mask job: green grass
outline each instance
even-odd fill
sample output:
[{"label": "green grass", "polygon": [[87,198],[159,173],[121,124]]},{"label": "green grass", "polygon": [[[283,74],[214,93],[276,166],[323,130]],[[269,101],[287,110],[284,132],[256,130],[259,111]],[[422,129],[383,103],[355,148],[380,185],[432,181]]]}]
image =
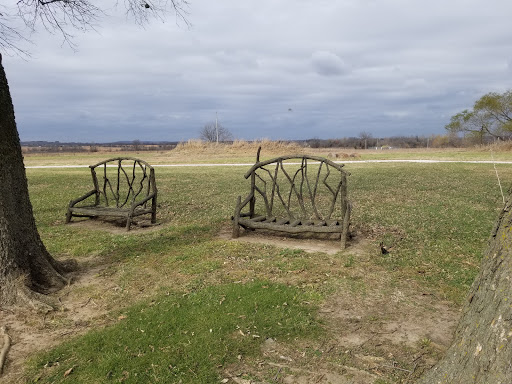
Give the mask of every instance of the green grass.
[{"label": "green grass", "polygon": [[[355,226],[370,232],[369,238],[393,247],[393,252],[375,261],[390,270],[402,272],[444,292],[445,296],[456,302],[460,302],[474,277],[486,242],[501,203],[501,197],[494,170],[490,164],[393,164],[349,164],[345,167],[353,174],[349,178],[349,195],[354,204],[353,221]],[[79,259],[92,254],[123,261],[139,257],[154,259],[164,254],[170,257],[177,252],[200,263],[201,255],[209,255],[202,260],[210,265],[187,267],[188,271],[207,271],[232,254],[238,258],[240,250],[229,249],[212,264],[219,244],[211,241],[222,227],[229,231],[229,221],[237,194],[245,195],[249,185],[242,175],[246,167],[213,168],[160,168],[156,170],[159,193],[158,220],[162,225],[157,230],[143,234],[127,235],[63,225],[67,202],[90,188],[90,176],[86,170],[28,170],[30,189],[36,218],[43,240],[52,254],[73,256]],[[507,187],[512,177],[512,166],[498,165],[503,184]],[[303,261],[296,261],[289,268],[298,268]],[[291,256],[281,251],[280,258]],[[256,253],[262,246],[256,246]]]},{"label": "green grass", "polygon": [[[349,197],[353,203],[352,221],[359,238],[367,241],[372,250],[366,258],[349,252],[331,255],[278,248],[271,245],[233,242],[217,237],[220,231],[229,232],[236,196],[247,194],[249,182],[242,177],[248,167],[155,168],[159,193],[157,219],[160,225],[148,231],[111,233],[101,226],[64,225],[67,203],[92,188],[89,169],[28,169],[27,173],[35,217],[43,241],[53,256],[65,258],[69,257],[95,265],[104,261],[109,268],[104,272],[120,289],[115,291],[92,287],[85,297],[103,298],[111,312],[108,316],[115,324],[64,344],[32,361],[31,379],[41,377],[40,382],[61,382],[65,371],[73,367],[68,382],[180,382],[215,382],[222,367],[238,360],[237,355],[257,359],[260,342],[266,338],[317,338],[322,327],[315,319],[315,306],[303,303],[318,303],[341,287],[351,292],[356,300],[372,293],[374,276],[384,275],[390,282],[413,281],[424,292],[429,292],[460,307],[476,274],[488,237],[501,206],[501,196],[492,164],[457,164],[370,163],[345,165],[349,172]],[[512,166],[496,165],[503,184],[507,189],[512,179]],[[379,255],[379,241],[392,248],[388,255]],[[127,318],[117,322],[119,311]],[[394,382],[389,376],[381,382]]]},{"label": "green grass", "polygon": [[[39,357],[33,367],[33,380],[40,382],[107,383],[112,382],[139,383],[159,382],[176,383],[211,383],[219,381],[219,368],[241,359],[253,358],[258,352],[261,344],[268,338],[286,340],[299,336],[304,337],[318,336],[321,330],[314,315],[315,306],[304,304],[310,297],[295,288],[266,282],[255,282],[247,284],[233,284],[209,287],[185,294],[178,292],[156,298],[153,302],[137,304],[121,314],[118,323],[105,329],[91,332],[82,337],[66,343]],[[64,375],[71,367],[73,371],[68,375]]]},{"label": "green grass", "polygon": [[[493,150],[493,153],[489,148],[485,148],[435,149],[420,148],[416,149],[404,149],[382,150],[361,150],[357,152],[360,156],[359,160],[430,160],[453,161],[493,161],[512,161],[512,152],[503,150]],[[351,151],[345,151],[347,154]]]}]

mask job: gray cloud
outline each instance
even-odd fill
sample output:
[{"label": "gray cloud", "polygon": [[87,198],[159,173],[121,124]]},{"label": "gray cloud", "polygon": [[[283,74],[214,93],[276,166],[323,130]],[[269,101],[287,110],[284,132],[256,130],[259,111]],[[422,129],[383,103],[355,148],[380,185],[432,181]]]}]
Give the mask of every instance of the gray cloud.
[{"label": "gray cloud", "polygon": [[318,51],[313,53],[311,59],[313,67],[316,73],[323,76],[334,76],[343,74],[347,72],[347,67],[343,60],[340,57],[333,53],[325,51]]},{"label": "gray cloud", "polygon": [[122,140],[185,140],[196,137],[202,126],[218,115],[221,122],[238,138],[304,139],[315,136],[324,138],[357,135],[364,130],[376,136],[442,133],[451,115],[472,105],[477,98],[490,91],[501,92],[512,87],[511,69],[512,31],[509,26],[512,2],[498,0],[491,7],[483,0],[448,3],[436,0],[428,4],[419,1],[391,0],[386,2],[354,0],[309,2],[261,0],[257,3],[193,0],[190,11],[191,28],[175,24],[171,15],[167,23],[156,22],[144,29],[136,28],[119,9],[105,19],[98,33],[77,34],[78,52],[62,46],[58,37],[42,33],[34,35],[33,58],[26,61],[16,57],[3,57],[14,102],[21,140],[101,141]]}]

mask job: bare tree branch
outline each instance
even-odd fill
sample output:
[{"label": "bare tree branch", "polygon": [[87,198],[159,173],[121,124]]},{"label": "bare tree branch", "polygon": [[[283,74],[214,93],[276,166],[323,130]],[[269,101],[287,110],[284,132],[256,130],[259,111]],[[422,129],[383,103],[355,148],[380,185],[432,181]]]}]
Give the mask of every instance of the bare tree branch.
[{"label": "bare tree branch", "polygon": [[136,24],[143,26],[149,23],[152,18],[155,18],[163,21],[165,15],[169,12],[169,8],[174,9],[177,24],[181,19],[187,26],[191,26],[187,18],[188,14],[189,1],[185,0],[141,0],[124,0],[124,4],[127,16],[132,17]]},{"label": "bare tree branch", "polygon": [[20,48],[15,42],[22,41],[28,42],[18,30],[10,26],[3,22],[1,18],[4,14],[0,14],[0,51],[8,53],[12,52],[17,54],[21,56],[29,56],[28,52]]},{"label": "bare tree branch", "polygon": [[[36,26],[41,25],[50,33],[60,35],[63,39],[63,44],[69,45],[72,49],[76,49],[73,31],[79,31],[84,32],[97,29],[101,18],[106,15],[105,8],[95,5],[94,0],[17,0],[16,9],[11,9],[0,5],[0,49],[5,52],[27,53],[19,47],[20,42],[28,40],[16,21],[21,20],[31,33],[36,32]],[[176,15],[177,24],[180,20],[188,26],[191,24],[187,21],[189,2],[185,0],[123,0],[127,15],[137,24],[143,26],[147,24],[153,19],[164,21],[167,14],[172,12]],[[114,6],[118,5],[119,0],[114,0]]]}]

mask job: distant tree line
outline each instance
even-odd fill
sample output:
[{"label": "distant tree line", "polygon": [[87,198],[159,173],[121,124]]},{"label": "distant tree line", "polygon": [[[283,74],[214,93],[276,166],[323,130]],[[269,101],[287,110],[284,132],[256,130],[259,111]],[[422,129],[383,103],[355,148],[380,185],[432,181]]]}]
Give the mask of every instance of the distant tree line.
[{"label": "distant tree line", "polygon": [[72,153],[87,152],[93,152],[114,150],[117,151],[123,150],[128,151],[156,151],[171,150],[175,148],[178,142],[143,142],[139,140],[135,140],[131,142],[99,143],[82,143],[70,142],[70,143],[55,141],[57,142],[35,141],[21,142],[23,152],[28,153],[47,153],[68,152]]},{"label": "distant tree line", "polygon": [[325,139],[313,138],[304,141],[304,144],[313,148],[336,148],[334,147],[361,149],[409,148],[427,148],[464,147],[469,143],[462,138],[451,134],[447,135],[415,136],[403,136],[383,137],[377,138],[370,135],[361,135],[358,137],[351,137],[332,139]]},{"label": "distant tree line", "polygon": [[[414,148],[454,148],[470,146],[477,144],[488,144],[497,140],[491,137],[484,138],[483,143],[470,135],[463,137],[450,133],[446,135],[415,136],[374,137],[370,134],[362,134],[358,137],[350,137],[326,139],[314,138],[303,140],[289,140],[303,146],[314,148],[344,148],[363,149]],[[178,142],[154,142],[135,140],[130,142],[100,143],[68,143],[39,141],[21,142],[24,153],[86,152],[112,151],[167,151],[175,148]],[[230,145],[233,141],[222,135],[219,142]],[[216,142],[216,137],[202,140],[209,142]]]}]

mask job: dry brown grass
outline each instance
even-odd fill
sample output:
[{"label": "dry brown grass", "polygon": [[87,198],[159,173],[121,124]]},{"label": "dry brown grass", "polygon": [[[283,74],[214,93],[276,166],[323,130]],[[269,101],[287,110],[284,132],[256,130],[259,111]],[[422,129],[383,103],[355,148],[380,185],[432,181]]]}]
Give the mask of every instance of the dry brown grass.
[{"label": "dry brown grass", "polygon": [[479,150],[484,151],[503,152],[507,152],[512,151],[512,141],[498,141],[496,142],[488,145],[484,145],[476,147]]},{"label": "dry brown grass", "polygon": [[186,142],[179,143],[174,150],[175,153],[184,154],[198,154],[198,153],[211,155],[220,154],[255,154],[260,146],[262,148],[262,152],[266,155],[272,154],[293,153],[303,153],[305,149],[298,144],[293,142],[273,141],[266,139],[253,141],[236,140],[232,143],[212,143],[199,140],[190,140]]}]

